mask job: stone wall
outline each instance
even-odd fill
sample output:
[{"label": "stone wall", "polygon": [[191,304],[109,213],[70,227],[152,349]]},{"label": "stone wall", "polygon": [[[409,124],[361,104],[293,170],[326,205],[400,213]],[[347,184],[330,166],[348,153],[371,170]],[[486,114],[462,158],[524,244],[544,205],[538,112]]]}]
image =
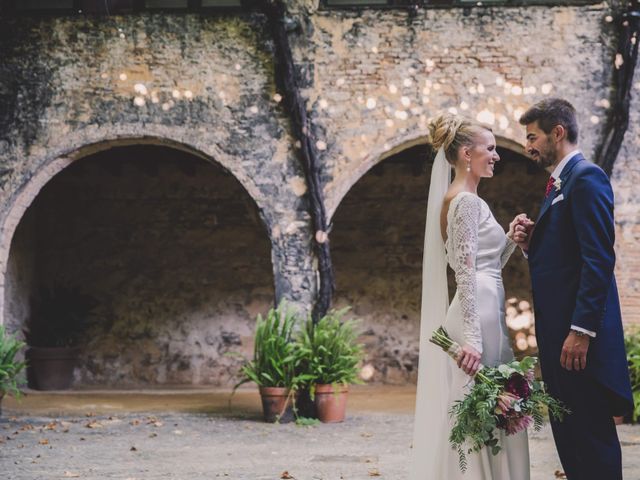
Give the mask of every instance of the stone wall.
[{"label": "stone wall", "polygon": [[616,272],[624,322],[628,324],[640,324],[640,192],[637,187],[640,183],[640,170],[638,166],[640,155],[640,64],[635,70],[635,79],[630,110],[629,128],[625,135],[624,141],[612,174],[612,180],[616,201],[616,243],[617,265]]},{"label": "stone wall", "polygon": [[[47,190],[73,184],[73,191],[94,194],[93,230],[109,226],[134,233],[137,216],[180,222],[186,199],[176,208],[162,201],[158,211],[142,204],[155,197],[149,192],[134,192],[133,186],[160,183],[166,199],[173,189],[206,192],[186,224],[194,226],[202,216],[238,212],[242,203],[244,223],[238,224],[230,238],[235,243],[247,225],[263,234],[258,243],[245,245],[253,256],[260,281],[224,290],[220,283],[189,287],[198,299],[166,298],[166,292],[177,290],[167,274],[172,265],[145,274],[151,282],[134,307],[120,299],[132,290],[115,290],[105,303],[118,319],[94,339],[97,355],[89,356],[77,375],[84,384],[208,383],[225,384],[233,375],[223,356],[227,341],[248,353],[253,315],[276,299],[287,298],[306,311],[315,295],[316,279],[304,176],[274,77],[272,46],[264,18],[256,12],[208,15],[151,13],[105,17],[25,17],[0,19],[0,216],[0,309],[3,321],[18,330],[28,312],[29,291],[58,267],[38,261],[34,251],[60,252],[66,239],[52,228],[41,234],[44,223],[24,212],[42,207]],[[493,125],[504,159],[501,173],[480,187],[503,226],[518,211],[536,212],[544,178],[522,158],[524,132],[516,120],[528,105],[549,94],[568,97],[578,108],[583,152],[591,158],[600,141],[608,104],[616,38],[610,5],[420,9],[414,17],[403,10],[322,10],[311,0],[291,4],[300,28],[289,33],[312,123],[310,131],[322,164],[321,175],[327,208],[333,224],[331,237],[336,273],[336,306],[351,304],[365,324],[368,361],[374,366],[376,380],[401,382],[413,379],[416,361],[421,245],[429,167],[422,159],[429,118],[444,110],[464,114]],[[625,322],[640,323],[638,264],[638,199],[632,187],[639,174],[638,105],[634,96],[631,126],[612,176],[617,201],[618,269]],[[151,144],[187,152],[226,171],[231,178],[202,162],[195,169],[210,172],[193,178],[172,163],[127,164],[120,178],[90,156],[108,148]],[[195,227],[193,236],[172,240],[174,247],[190,255],[166,260],[180,263],[181,278],[195,278],[196,270],[187,266],[215,242]],[[514,257],[505,274],[508,295],[529,299],[525,262]],[[122,198],[139,198],[138,208],[121,217],[101,195],[116,178],[123,179]],[[108,263],[89,275],[98,292],[108,292],[107,279],[125,276],[126,270]],[[244,200],[227,198],[216,211],[216,186],[233,184]],[[139,240],[159,256],[171,241],[142,236]],[[120,245],[116,234],[107,242],[86,245],[87,252],[112,251]],[[230,263],[206,263],[211,272],[247,263],[238,252]],[[116,343],[120,349],[114,358],[103,354]],[[162,325],[150,337],[145,333],[156,320]],[[86,159],[86,174],[72,173]],[[67,211],[54,201],[51,213]],[[128,266],[130,253],[116,259]]]}]

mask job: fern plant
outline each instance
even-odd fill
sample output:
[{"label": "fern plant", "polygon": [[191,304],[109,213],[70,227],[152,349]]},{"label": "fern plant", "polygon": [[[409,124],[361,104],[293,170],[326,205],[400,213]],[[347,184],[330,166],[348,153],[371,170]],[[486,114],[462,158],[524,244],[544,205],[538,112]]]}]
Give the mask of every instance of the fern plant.
[{"label": "fern plant", "polygon": [[262,387],[283,387],[291,389],[295,389],[300,380],[296,375],[296,349],[292,339],[297,320],[296,313],[291,311],[283,301],[276,309],[270,309],[265,317],[259,314],[256,321],[255,342],[253,359],[245,363],[241,369],[243,378],[234,388],[234,390],[243,384],[251,381]]},{"label": "fern plant", "polygon": [[[357,321],[353,319],[342,321],[349,307],[339,310],[332,310],[314,325],[311,319],[307,320],[305,327],[299,334],[296,347],[297,367],[298,371],[305,373],[305,381],[309,384],[339,384],[362,383],[358,376],[359,370],[358,366],[363,357],[363,346],[357,342],[358,332]],[[313,386],[309,385],[311,389],[313,394]]]},{"label": "fern plant", "polygon": [[18,397],[20,396],[19,383],[18,377],[20,373],[26,366],[25,362],[20,361],[16,361],[16,356],[20,349],[24,347],[24,343],[16,339],[15,336],[6,334],[5,327],[0,324],[0,395],[6,392]]}]

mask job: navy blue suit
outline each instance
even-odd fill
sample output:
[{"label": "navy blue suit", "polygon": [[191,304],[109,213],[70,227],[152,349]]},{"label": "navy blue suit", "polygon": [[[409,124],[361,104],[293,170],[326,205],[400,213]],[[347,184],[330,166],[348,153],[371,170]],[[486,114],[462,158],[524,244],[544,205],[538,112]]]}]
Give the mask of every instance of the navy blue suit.
[{"label": "navy blue suit", "polygon": [[[561,423],[552,421],[554,437],[563,467],[570,480],[614,480],[622,478],[620,447],[612,417],[628,414],[633,404],[624,344],[619,300],[614,274],[615,259],[614,244],[614,199],[609,179],[599,167],[576,154],[565,166],[560,176],[561,185],[559,190],[554,187],[544,201],[529,242],[528,258],[531,276],[540,360],[543,378],[551,394],[563,401],[574,412]],[[572,325],[597,333],[590,341],[586,369],[579,372],[566,370],[560,365],[561,349]]]}]

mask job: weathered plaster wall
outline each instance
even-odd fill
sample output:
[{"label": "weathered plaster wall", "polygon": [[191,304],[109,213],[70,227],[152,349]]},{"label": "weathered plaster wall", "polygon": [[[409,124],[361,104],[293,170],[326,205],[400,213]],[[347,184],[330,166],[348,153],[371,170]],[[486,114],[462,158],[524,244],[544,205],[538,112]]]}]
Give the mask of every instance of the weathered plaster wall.
[{"label": "weathered plaster wall", "polygon": [[[311,131],[321,162],[327,209],[335,225],[331,235],[338,288],[336,305],[352,304],[367,326],[368,359],[376,369],[376,379],[394,381],[411,380],[415,361],[421,226],[429,169],[416,176],[386,165],[367,174],[378,162],[425,141],[429,118],[447,109],[492,124],[501,146],[520,154],[524,133],[516,120],[528,105],[548,94],[568,97],[577,107],[582,131],[581,147],[590,158],[599,142],[608,104],[615,41],[611,7],[604,3],[585,7],[501,7],[419,10],[413,18],[404,10],[323,11],[313,2],[295,2],[293,14],[302,28],[289,33],[312,123]],[[71,17],[0,19],[0,258],[2,319],[17,328],[32,277],[16,273],[33,264],[31,227],[20,225],[16,249],[8,255],[14,231],[42,187],[80,158],[115,145],[158,144],[184,150],[226,168],[252,199],[272,252],[253,252],[270,257],[274,296],[291,298],[299,307],[308,308],[315,293],[316,273],[310,246],[310,226],[304,177],[275,82],[271,42],[263,17],[256,13],[206,16],[158,13],[99,18]],[[632,188],[638,175],[637,106],[634,99],[631,126],[612,178],[617,197],[619,278],[626,322],[640,322],[637,275],[638,202]],[[544,180],[516,159],[505,161],[505,172],[481,188],[502,224],[517,210],[534,213]],[[148,373],[101,361],[79,374],[85,382],[150,382]],[[241,348],[247,350],[251,314],[222,309],[224,329],[244,339]],[[522,260],[516,258],[505,274],[508,293],[527,299],[528,284]],[[163,377],[168,382],[223,382],[230,374],[195,374],[202,365],[187,360],[183,374]],[[376,254],[363,256],[352,245],[363,242]],[[193,352],[179,341],[172,352],[189,357]],[[190,329],[206,331],[210,327],[193,318]],[[157,362],[173,372],[166,350]],[[377,214],[386,221],[381,236],[374,220]],[[169,332],[181,314],[176,311],[163,332]],[[204,362],[217,363],[221,357],[208,351]],[[229,293],[228,304],[249,302]],[[373,270],[379,273],[373,288],[368,284]],[[409,223],[415,231],[402,237]],[[392,329],[398,332],[393,340],[386,334]],[[400,211],[412,212],[399,219]]]},{"label": "weathered plaster wall", "polygon": [[590,7],[550,7],[451,9],[421,10],[413,19],[403,10],[366,10],[362,12],[320,11],[311,18],[312,24],[297,50],[302,62],[313,63],[315,70],[315,83],[306,92],[314,109],[314,121],[321,144],[327,180],[325,188],[328,206],[332,212],[356,179],[389,151],[424,137],[429,119],[441,111],[449,110],[490,123],[506,145],[523,144],[524,131],[516,121],[528,106],[548,94],[566,96],[576,105],[583,132],[581,146],[587,156],[591,156],[598,141],[606,111],[602,100],[609,100],[609,81],[612,68],[613,54],[606,41],[612,29],[606,18],[612,12],[603,4]]},{"label": "weathered plaster wall", "polygon": [[616,234],[617,274],[618,287],[621,300],[623,317],[626,323],[640,324],[640,191],[638,187],[640,183],[640,169],[638,165],[640,157],[640,64],[635,70],[635,81],[631,99],[629,127],[625,135],[624,141],[612,174],[612,183],[616,200],[615,204],[617,229]]}]

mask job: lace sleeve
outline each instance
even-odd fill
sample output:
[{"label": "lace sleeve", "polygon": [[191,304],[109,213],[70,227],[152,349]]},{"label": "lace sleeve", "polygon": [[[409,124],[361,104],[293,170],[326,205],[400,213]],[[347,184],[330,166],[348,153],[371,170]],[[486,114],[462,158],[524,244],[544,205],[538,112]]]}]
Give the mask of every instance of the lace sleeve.
[{"label": "lace sleeve", "polygon": [[476,279],[476,259],[478,247],[478,235],[480,211],[480,199],[472,194],[464,194],[453,207],[454,208],[450,224],[451,245],[453,250],[452,261],[452,267],[455,273],[458,297],[460,301],[463,318],[463,330],[465,341],[482,354],[482,341],[477,304]]},{"label": "lace sleeve", "polygon": [[506,237],[507,242],[501,254],[501,268],[504,268],[506,264],[515,250],[517,244],[513,240],[508,237]]}]

